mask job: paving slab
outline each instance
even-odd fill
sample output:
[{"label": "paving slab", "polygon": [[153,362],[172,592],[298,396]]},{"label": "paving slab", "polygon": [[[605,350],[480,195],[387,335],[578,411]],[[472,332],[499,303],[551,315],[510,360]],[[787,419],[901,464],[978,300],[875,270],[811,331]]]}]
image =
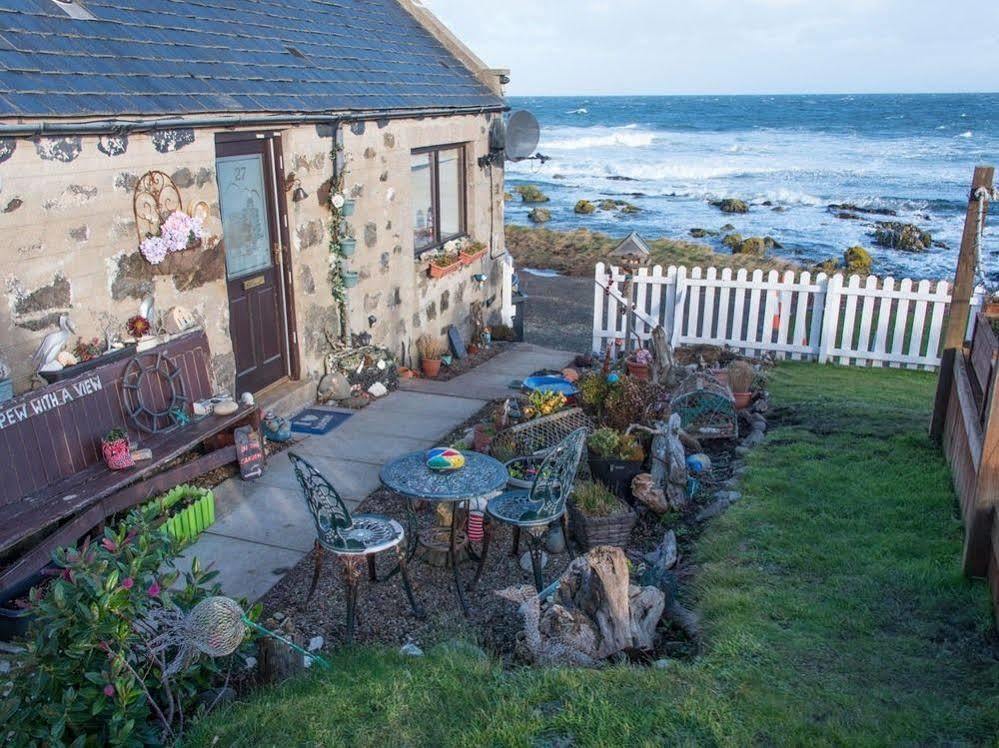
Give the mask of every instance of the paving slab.
[{"label": "paving slab", "polygon": [[316,535],[315,526],[300,489],[292,490],[254,482],[243,484],[241,488],[242,500],[228,507],[222,517],[217,516],[215,524],[208,530],[211,534],[249,541],[299,552],[304,554],[312,548]]},{"label": "paving slab", "polygon": [[220,573],[217,579],[225,594],[238,599],[244,597],[248,600],[255,601],[267,593],[303,556],[302,552],[222,536],[206,532],[180,556],[177,565],[179,571],[189,570],[191,562],[196,556],[204,568],[209,565]]}]

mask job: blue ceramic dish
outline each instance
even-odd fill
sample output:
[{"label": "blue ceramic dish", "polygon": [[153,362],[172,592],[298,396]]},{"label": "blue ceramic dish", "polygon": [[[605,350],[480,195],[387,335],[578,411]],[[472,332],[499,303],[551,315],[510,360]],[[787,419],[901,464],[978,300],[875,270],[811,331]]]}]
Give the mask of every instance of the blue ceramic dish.
[{"label": "blue ceramic dish", "polygon": [[578,394],[578,388],[572,383],[561,376],[550,375],[548,376],[542,376],[530,377],[524,380],[523,384],[523,388],[529,391],[550,392],[559,392],[567,397],[572,397]]}]

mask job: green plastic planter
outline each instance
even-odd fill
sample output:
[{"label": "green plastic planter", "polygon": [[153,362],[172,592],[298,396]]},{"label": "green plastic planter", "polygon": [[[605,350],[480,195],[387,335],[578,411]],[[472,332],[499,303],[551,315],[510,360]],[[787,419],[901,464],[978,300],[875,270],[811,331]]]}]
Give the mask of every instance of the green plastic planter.
[{"label": "green plastic planter", "polygon": [[213,491],[185,485],[176,487],[160,499],[166,513],[183,500],[190,502],[187,506],[169,515],[165,523],[167,530],[172,537],[185,544],[192,542],[215,522],[215,508]]},{"label": "green plastic planter", "polygon": [[359,283],[359,273],[352,271],[345,271],[343,274],[343,280],[345,288],[352,289]]},{"label": "green plastic planter", "polygon": [[354,215],[355,209],[355,200],[346,200],[342,209],[341,210],[341,215],[345,217],[349,217]]},{"label": "green plastic planter", "polygon": [[355,254],[356,248],[356,240],[352,238],[345,238],[340,241],[342,253],[346,257],[351,257]]}]

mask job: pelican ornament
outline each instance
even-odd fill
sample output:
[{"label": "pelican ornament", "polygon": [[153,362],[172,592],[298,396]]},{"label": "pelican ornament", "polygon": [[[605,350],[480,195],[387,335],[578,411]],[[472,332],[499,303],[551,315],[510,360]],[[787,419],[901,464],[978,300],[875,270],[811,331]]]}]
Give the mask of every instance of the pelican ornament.
[{"label": "pelican ornament", "polygon": [[31,360],[36,371],[45,371],[52,370],[52,366],[58,355],[63,349],[70,337],[75,330],[66,314],[60,316],[59,323],[59,330],[47,334]]}]

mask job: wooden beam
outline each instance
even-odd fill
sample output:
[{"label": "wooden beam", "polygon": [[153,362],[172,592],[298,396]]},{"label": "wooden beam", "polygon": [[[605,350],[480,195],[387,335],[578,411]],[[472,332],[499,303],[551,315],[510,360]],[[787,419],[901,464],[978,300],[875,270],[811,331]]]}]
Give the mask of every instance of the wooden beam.
[{"label": "wooden beam", "polygon": [[[971,299],[974,293],[979,219],[979,202],[973,194],[980,188],[993,189],[994,168],[990,166],[977,166],[974,171],[968,202],[965,224],[949,310],[943,345],[944,355],[941,365],[934,411],[930,428],[930,436],[938,444],[942,437],[953,376],[954,356],[946,356],[948,350],[960,351],[964,345],[970,311]],[[983,226],[986,217],[982,215]]]}]

